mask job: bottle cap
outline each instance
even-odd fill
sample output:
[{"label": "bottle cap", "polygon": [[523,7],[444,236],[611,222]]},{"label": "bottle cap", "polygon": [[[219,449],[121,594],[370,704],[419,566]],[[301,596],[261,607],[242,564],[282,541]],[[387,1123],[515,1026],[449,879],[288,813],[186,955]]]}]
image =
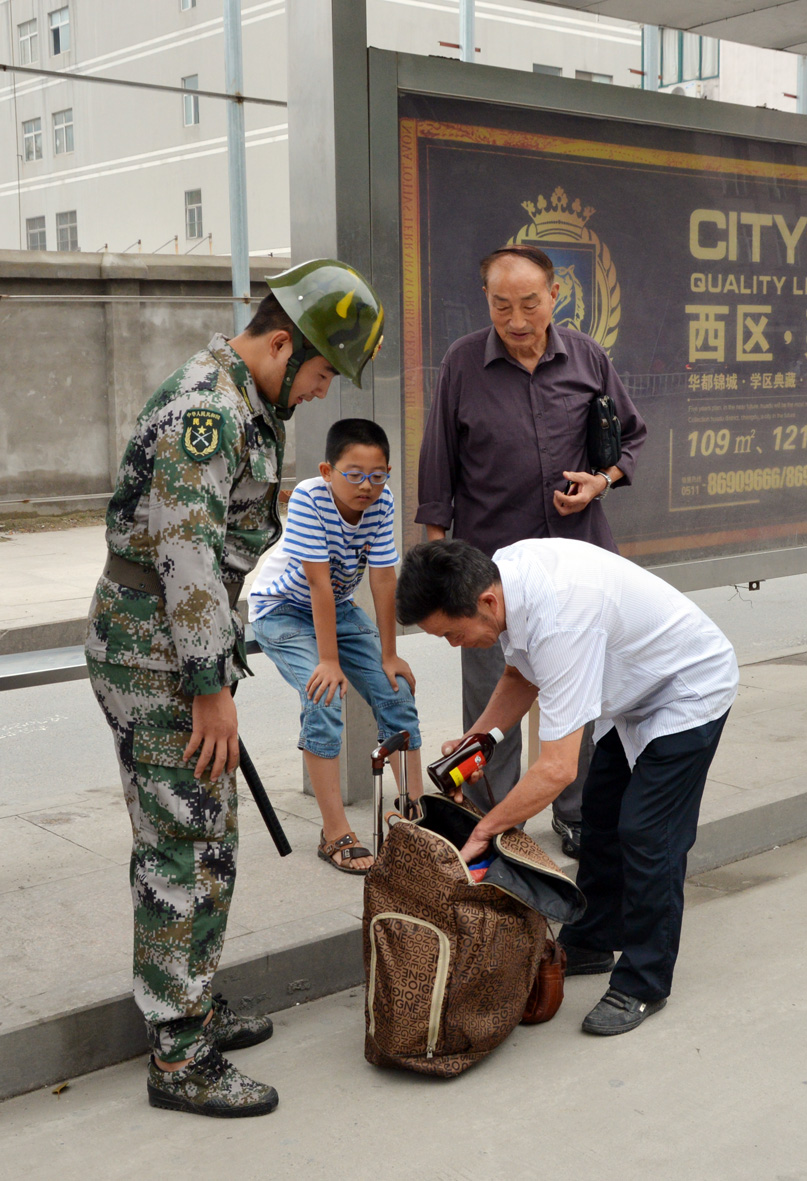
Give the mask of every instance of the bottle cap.
[{"label": "bottle cap", "polygon": [[499,743],[503,739],[504,735],[502,731],[499,728],[495,727],[489,731],[489,736],[493,739],[495,743]]}]

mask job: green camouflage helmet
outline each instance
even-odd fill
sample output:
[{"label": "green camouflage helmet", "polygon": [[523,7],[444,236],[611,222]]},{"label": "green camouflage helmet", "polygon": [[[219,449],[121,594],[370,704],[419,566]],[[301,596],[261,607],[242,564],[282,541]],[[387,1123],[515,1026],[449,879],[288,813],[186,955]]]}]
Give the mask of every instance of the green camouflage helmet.
[{"label": "green camouflage helmet", "polygon": [[382,340],[384,315],[381,303],[370,285],[359,272],[339,261],[330,259],[316,259],[301,264],[277,275],[266,277],[267,283],[282,307],[317,354],[321,355],[340,373],[361,389],[361,375],[366,364],[375,357]]}]

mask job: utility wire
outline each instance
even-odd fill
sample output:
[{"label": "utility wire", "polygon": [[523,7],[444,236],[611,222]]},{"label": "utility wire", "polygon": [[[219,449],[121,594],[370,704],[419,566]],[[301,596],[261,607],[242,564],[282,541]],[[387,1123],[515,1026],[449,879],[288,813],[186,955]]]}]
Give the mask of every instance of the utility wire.
[{"label": "utility wire", "polygon": [[83,81],[100,84],[121,86],[186,95],[190,93],[201,96],[239,103],[247,103],[287,108],[288,103],[284,101],[209,90],[195,89],[191,91],[184,87],[113,78],[107,78],[65,71],[55,71],[0,62],[0,71],[27,74],[54,78],[64,81]]}]

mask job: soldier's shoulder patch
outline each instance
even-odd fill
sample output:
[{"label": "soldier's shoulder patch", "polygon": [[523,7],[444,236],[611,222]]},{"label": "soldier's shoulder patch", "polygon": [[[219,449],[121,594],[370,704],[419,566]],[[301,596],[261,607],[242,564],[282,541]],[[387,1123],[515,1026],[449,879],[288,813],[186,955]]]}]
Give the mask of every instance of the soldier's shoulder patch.
[{"label": "soldier's shoulder patch", "polygon": [[185,411],[182,420],[182,441],[183,449],[189,457],[197,461],[208,460],[220,450],[223,438],[223,414],[215,410],[197,409]]}]

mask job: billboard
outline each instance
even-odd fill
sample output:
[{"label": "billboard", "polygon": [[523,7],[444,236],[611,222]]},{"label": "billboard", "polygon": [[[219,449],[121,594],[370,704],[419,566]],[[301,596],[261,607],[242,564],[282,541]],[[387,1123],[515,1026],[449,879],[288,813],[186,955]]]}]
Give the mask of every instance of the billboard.
[{"label": "billboard", "polygon": [[[807,544],[807,147],[721,134],[647,125],[424,94],[398,94],[405,432],[404,520],[411,521],[416,507],[417,452],[441,359],[452,340],[489,323],[477,268],[481,257],[507,242],[535,242],[553,258],[561,288],[554,320],[589,334],[603,344],[650,430],[633,488],[608,498],[607,512],[622,553],[647,567]],[[411,525],[407,545],[420,535]]]}]

